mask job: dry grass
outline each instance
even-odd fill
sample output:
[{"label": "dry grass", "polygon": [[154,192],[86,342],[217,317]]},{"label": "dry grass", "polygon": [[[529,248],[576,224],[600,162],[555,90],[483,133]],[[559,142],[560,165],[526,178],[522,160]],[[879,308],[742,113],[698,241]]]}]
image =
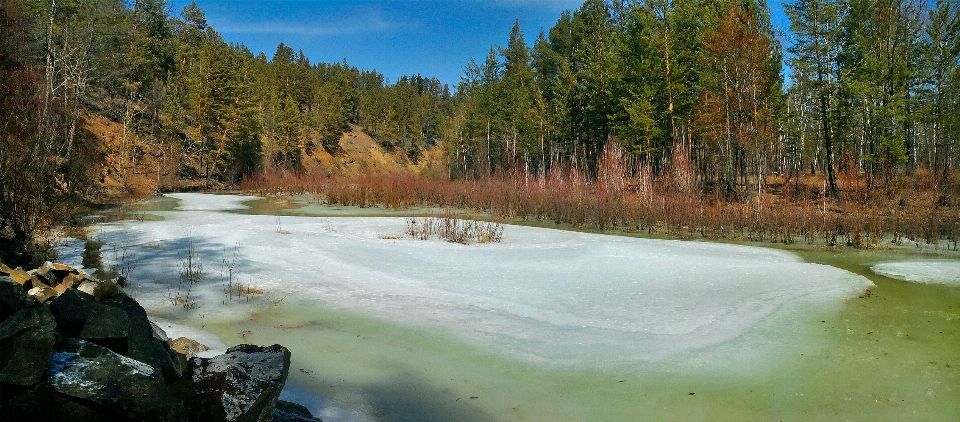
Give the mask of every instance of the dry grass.
[{"label": "dry grass", "polygon": [[[691,166],[669,167],[657,176],[645,165],[630,173],[615,161],[602,166],[598,177],[589,179],[576,170],[553,171],[541,178],[520,174],[472,180],[425,179],[411,173],[365,174],[347,178],[269,173],[243,181],[244,190],[262,195],[314,193],[330,205],[381,206],[389,208],[434,207],[491,213],[495,218],[548,222],[601,231],[619,231],[677,238],[697,238],[782,243],[804,243],[859,248],[874,248],[889,244],[915,243],[917,247],[928,245],[957,251],[960,238],[960,172],[953,174],[946,187],[922,169],[912,176],[887,177],[881,180],[849,172],[840,172],[838,196],[829,197],[824,194],[825,183],[820,175],[788,178],[773,176],[735,196],[700,191],[691,181],[696,179]],[[424,219],[408,221],[408,235],[426,239],[445,229],[447,240],[461,241],[464,222],[455,218],[441,223]],[[491,234],[489,241],[499,240]]]},{"label": "dry grass", "polygon": [[229,285],[227,289],[225,289],[225,294],[229,296],[230,300],[235,299],[244,299],[249,301],[251,295],[261,295],[265,293],[263,289],[239,282],[237,282]]},{"label": "dry grass", "polygon": [[503,224],[499,222],[491,222],[461,219],[451,212],[447,212],[442,216],[435,216],[408,218],[406,234],[417,239],[426,240],[434,236],[450,242],[463,244],[476,243],[496,243],[501,241],[503,236]]}]

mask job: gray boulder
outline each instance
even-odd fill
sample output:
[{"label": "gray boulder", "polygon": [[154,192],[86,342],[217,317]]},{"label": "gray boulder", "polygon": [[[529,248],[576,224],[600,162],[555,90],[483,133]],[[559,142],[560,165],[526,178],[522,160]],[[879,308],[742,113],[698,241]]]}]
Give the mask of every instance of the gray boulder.
[{"label": "gray boulder", "polygon": [[277,400],[288,375],[291,355],[288,349],[280,345],[265,347],[245,344],[229,348],[225,354],[210,358],[191,358],[188,374],[177,390],[177,394],[182,398],[192,419],[214,422],[224,421],[247,422],[269,422],[273,420]]},{"label": "gray boulder", "polygon": [[40,384],[10,398],[4,397],[5,400],[0,408],[0,420],[7,421],[34,422],[47,422],[51,421],[64,422],[111,422],[130,421],[132,420],[122,415],[115,414],[104,408],[93,409],[85,405],[68,400],[55,392],[47,384]]},{"label": "gray boulder", "polygon": [[188,358],[177,349],[190,354],[207,349],[203,345],[184,338],[171,341],[162,330],[148,319],[145,310],[111,281],[101,282],[63,264],[48,263],[35,270],[10,269],[0,264],[0,421],[128,422],[135,421],[254,421],[307,422],[320,421],[301,405],[277,401],[289,372],[290,352],[280,345],[266,347],[242,345],[228,349],[227,353],[210,359]]},{"label": "gray boulder", "polygon": [[188,421],[184,406],[169,392],[159,371],[144,363],[118,354],[108,349],[83,340],[70,339],[60,348],[54,351],[47,364],[44,382],[59,394],[84,401],[91,402],[138,421]]},{"label": "gray boulder", "polygon": [[55,340],[54,329],[56,325],[53,316],[48,308],[38,303],[34,303],[21,309],[0,324],[0,382],[17,385],[30,385],[39,381],[42,377],[47,360],[52,351]]},{"label": "gray boulder", "polygon": [[9,277],[0,275],[0,322],[6,319],[25,307],[32,299],[28,300],[25,289],[19,284]]},{"label": "gray boulder", "polygon": [[318,418],[314,417],[306,407],[298,404],[281,400],[278,400],[274,417],[273,422],[323,422]]},{"label": "gray boulder", "polygon": [[50,308],[57,322],[57,332],[66,337],[78,338],[91,341],[101,346],[106,347],[119,354],[128,355],[130,328],[131,322],[124,311],[116,307],[105,305],[94,300],[93,296],[75,289],[70,289],[65,291],[50,303]]},{"label": "gray boulder", "polygon": [[112,350],[117,353],[147,364],[159,370],[167,382],[174,382],[181,377],[183,368],[174,364],[174,360],[169,352],[165,334],[149,320],[145,311],[136,301],[122,292],[114,294],[99,301],[93,296],[76,289],[68,289],[50,303],[50,307],[57,321],[57,332],[64,336],[87,340]]},{"label": "gray boulder", "polygon": [[148,364],[160,370],[167,383],[178,381],[183,375],[171,357],[169,346],[167,342],[163,340],[167,338],[165,333],[149,320],[145,310],[138,302],[122,292],[100,302],[106,305],[115,307],[123,311],[129,324],[129,334],[127,340],[127,351],[125,355],[131,358]]}]

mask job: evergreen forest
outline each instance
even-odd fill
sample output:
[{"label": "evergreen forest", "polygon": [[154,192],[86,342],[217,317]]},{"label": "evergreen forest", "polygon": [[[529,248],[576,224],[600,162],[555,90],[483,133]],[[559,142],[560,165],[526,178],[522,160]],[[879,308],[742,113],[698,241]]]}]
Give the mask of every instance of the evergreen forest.
[{"label": "evergreen forest", "polygon": [[[513,186],[520,197],[551,180],[573,180],[604,209],[610,191],[632,192],[648,204],[678,195],[693,200],[701,215],[696,223],[669,220],[675,213],[663,204],[659,219],[688,231],[712,225],[701,217],[709,204],[755,204],[734,219],[754,228],[772,206],[761,204],[768,196],[803,207],[832,207],[841,215],[852,202],[876,218],[893,208],[918,210],[936,233],[956,241],[960,228],[952,218],[960,203],[960,5],[954,0],[792,0],[784,4],[790,27],[772,25],[769,5],[761,0],[587,0],[575,10],[562,13],[550,29],[512,27],[487,55],[465,63],[459,82],[411,74],[392,82],[374,70],[359,69],[347,63],[312,63],[296,46],[281,44],[272,52],[253,52],[243,45],[225,41],[194,2],[175,12],[167,0],[0,0],[0,236],[5,244],[0,260],[17,264],[42,256],[42,238],[80,205],[105,200],[104,183],[136,176],[153,181],[156,190],[263,188],[280,180],[325,186],[329,201],[339,201],[329,182],[337,174],[318,174],[313,162],[318,153],[339,156],[343,134],[359,129],[415,168],[394,185],[429,183],[472,187]],[[472,202],[466,197],[442,205],[487,209],[499,215],[544,218],[576,224],[639,226],[616,218],[522,209],[487,198]],[[635,203],[618,200],[607,208],[615,215]],[[417,193],[405,203],[444,202]],[[340,183],[356,191],[363,179]],[[902,228],[879,224],[881,235]],[[848,228],[834,233],[848,236],[861,230]],[[104,121],[118,129],[105,136]]]}]

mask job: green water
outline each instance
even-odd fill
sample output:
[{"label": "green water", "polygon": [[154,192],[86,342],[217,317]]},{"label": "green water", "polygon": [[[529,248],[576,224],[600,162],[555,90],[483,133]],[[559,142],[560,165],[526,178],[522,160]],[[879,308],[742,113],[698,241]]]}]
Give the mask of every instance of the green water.
[{"label": "green water", "polygon": [[855,252],[842,253],[809,251],[802,254],[807,260],[835,265],[865,275],[876,284],[869,297],[852,299],[830,318],[807,323],[796,335],[807,344],[788,347],[771,362],[765,362],[733,372],[712,370],[707,362],[702,372],[691,368],[675,370],[654,364],[616,371],[601,371],[545,366],[500,356],[441,333],[394,325],[374,318],[337,312],[308,303],[263,301],[263,305],[245,321],[204,325],[230,344],[246,341],[262,344],[282,343],[294,352],[290,381],[297,388],[313,391],[329,404],[363,410],[365,417],[381,420],[438,421],[621,421],[644,420],[710,421],[777,420],[791,421],[960,420],[960,288],[906,283],[869,273],[869,265],[878,259],[889,260],[891,253]]}]

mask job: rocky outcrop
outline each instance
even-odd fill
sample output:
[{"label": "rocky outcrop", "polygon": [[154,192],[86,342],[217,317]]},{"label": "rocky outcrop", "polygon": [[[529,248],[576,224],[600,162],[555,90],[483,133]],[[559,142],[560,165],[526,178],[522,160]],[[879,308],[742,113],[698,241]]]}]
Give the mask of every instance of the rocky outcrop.
[{"label": "rocky outcrop", "polygon": [[229,348],[226,353],[212,358],[194,358],[190,360],[187,376],[179,391],[191,413],[205,420],[222,420],[240,422],[271,421],[273,417],[276,403],[288,375],[290,363],[290,352],[282,346],[276,345],[264,347],[246,344]]},{"label": "rocky outcrop", "polygon": [[157,369],[142,362],[121,355],[111,350],[83,340],[70,339],[50,356],[46,369],[44,383],[63,396],[82,402],[91,402],[119,413],[133,420],[144,421],[188,421],[184,405],[174,397]]},{"label": "rocky outcrop", "polygon": [[0,324],[0,383],[4,383],[23,386],[31,385],[40,381],[43,375],[47,358],[52,352],[55,341],[54,329],[56,325],[53,316],[48,308],[38,303],[26,303],[23,307]]},{"label": "rocky outcrop", "polygon": [[11,269],[0,263],[0,420],[5,421],[274,421],[318,421],[304,407],[277,401],[289,371],[291,352],[282,346],[239,345],[214,358],[198,358],[191,355],[204,346],[186,339],[177,339],[178,344],[191,352],[190,358],[172,348],[166,334],[148,319],[145,310],[111,281],[101,281],[65,265],[49,263],[34,270]]}]

